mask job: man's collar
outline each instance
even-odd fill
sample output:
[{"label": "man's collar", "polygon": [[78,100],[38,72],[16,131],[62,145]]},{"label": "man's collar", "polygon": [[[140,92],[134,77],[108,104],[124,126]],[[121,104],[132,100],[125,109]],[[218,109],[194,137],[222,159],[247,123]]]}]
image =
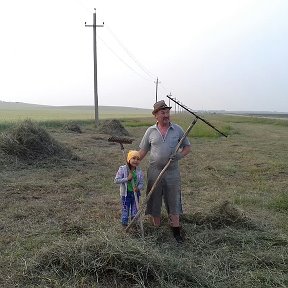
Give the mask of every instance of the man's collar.
[{"label": "man's collar", "polygon": [[[169,122],[169,125],[168,130],[170,128],[174,129],[174,124],[171,122]],[[151,127],[157,128],[158,126],[158,121]]]}]

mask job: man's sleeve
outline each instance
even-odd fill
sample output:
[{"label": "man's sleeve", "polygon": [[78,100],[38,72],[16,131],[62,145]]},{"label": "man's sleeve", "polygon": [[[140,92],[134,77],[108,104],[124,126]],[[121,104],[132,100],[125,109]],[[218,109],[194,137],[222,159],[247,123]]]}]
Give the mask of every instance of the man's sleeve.
[{"label": "man's sleeve", "polygon": [[145,133],[139,145],[139,148],[145,151],[149,151],[150,149],[150,143],[149,139],[150,131],[152,131],[148,128]]}]

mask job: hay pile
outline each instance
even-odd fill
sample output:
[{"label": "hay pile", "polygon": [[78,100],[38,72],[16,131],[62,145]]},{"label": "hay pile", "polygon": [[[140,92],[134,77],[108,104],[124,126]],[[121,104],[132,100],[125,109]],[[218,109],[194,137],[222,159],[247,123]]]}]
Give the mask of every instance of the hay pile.
[{"label": "hay pile", "polygon": [[50,286],[49,279],[55,278],[59,279],[59,287],[124,287],[196,287],[207,287],[205,278],[201,276],[197,267],[180,264],[176,261],[168,256],[161,254],[152,244],[145,246],[137,240],[116,237],[97,230],[97,236],[86,238],[80,238],[76,241],[60,241],[41,250],[36,256],[30,267],[28,267],[24,280],[27,286],[33,284],[39,287],[45,287]]},{"label": "hay pile", "polygon": [[0,149],[5,153],[9,155],[16,156],[20,159],[25,160],[38,160],[50,157],[67,158],[73,158],[72,152],[67,148],[52,138],[46,130],[30,120],[25,120],[17,125],[6,132],[1,134],[0,139]]},{"label": "hay pile", "polygon": [[183,221],[187,223],[194,223],[194,224],[207,226],[213,229],[220,229],[229,226],[247,228],[255,228],[256,226],[251,219],[247,217],[243,211],[236,206],[230,202],[226,200],[227,201],[220,202],[211,207],[207,214],[197,213],[193,215],[183,215]]},{"label": "hay pile", "polygon": [[209,213],[203,219],[203,223],[210,223],[214,228],[226,226],[229,226],[237,224],[243,224],[247,222],[247,220],[248,220],[243,211],[227,200],[219,203],[216,203],[211,209]]},{"label": "hay pile", "polygon": [[98,130],[101,133],[118,136],[130,136],[129,132],[125,129],[119,120],[111,119],[113,120],[106,120],[101,123],[100,124]]},{"label": "hay pile", "polygon": [[70,122],[72,123],[69,123],[64,126],[64,130],[68,132],[81,133],[82,133],[81,127],[76,123]]}]

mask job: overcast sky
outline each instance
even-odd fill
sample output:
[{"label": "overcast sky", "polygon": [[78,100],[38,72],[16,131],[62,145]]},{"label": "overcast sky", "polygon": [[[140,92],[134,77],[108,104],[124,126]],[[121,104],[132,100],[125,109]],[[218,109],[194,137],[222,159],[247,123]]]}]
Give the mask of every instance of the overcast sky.
[{"label": "overcast sky", "polygon": [[184,104],[193,110],[243,110],[288,112],[288,0],[282,0],[120,0],[100,0],[96,1],[84,0],[11,0],[0,2],[0,33],[1,37],[0,54],[0,100],[50,105],[94,105],[93,66],[93,29],[85,26],[85,22],[92,25],[94,8],[96,8],[97,25],[105,24],[97,29],[98,87],[99,105],[123,106],[145,108],[152,108],[156,98],[156,79],[159,78],[158,93],[158,100],[164,99],[168,102],[166,95],[170,94]]}]

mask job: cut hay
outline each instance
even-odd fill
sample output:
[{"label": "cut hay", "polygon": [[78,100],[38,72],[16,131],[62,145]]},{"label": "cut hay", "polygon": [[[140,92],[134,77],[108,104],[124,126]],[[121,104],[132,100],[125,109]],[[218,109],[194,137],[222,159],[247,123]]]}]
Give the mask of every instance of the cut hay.
[{"label": "cut hay", "polygon": [[50,136],[46,130],[30,120],[26,120],[7,131],[2,133],[0,137],[0,149],[5,153],[9,155],[18,157],[19,159],[28,160],[38,160],[51,157],[66,158],[73,158],[73,154],[69,149],[58,142]]},{"label": "cut hay", "polygon": [[230,226],[255,229],[256,226],[251,219],[247,217],[243,211],[233,204],[228,201],[225,201],[217,203],[211,207],[210,211],[206,214],[201,213],[197,213],[193,215],[183,215],[182,217],[184,222],[190,223],[194,223],[198,225],[204,225],[209,227],[213,229],[219,229],[225,227]]},{"label": "cut hay", "polygon": [[64,128],[65,131],[77,133],[82,133],[81,127],[76,123],[69,123],[65,125]]},{"label": "cut hay", "polygon": [[[206,280],[198,274],[200,274],[196,267],[189,265],[183,260],[182,266],[173,259],[161,254],[158,250],[153,248],[152,245],[144,246],[140,243],[127,238],[112,237],[99,231],[97,237],[84,238],[80,239],[76,242],[60,241],[51,246],[41,250],[35,258],[32,264],[28,269],[25,279],[26,284],[31,283],[45,286],[49,285],[49,279],[57,276],[62,283],[59,287],[77,287],[67,285],[67,281],[71,281],[75,283],[79,278],[88,281],[82,287],[92,287],[88,285],[94,283],[96,287],[115,287],[116,282],[118,287],[206,287]],[[48,279],[43,283],[36,282],[41,279]]]},{"label": "cut hay", "polygon": [[129,132],[126,130],[119,120],[112,119],[114,120],[106,120],[100,123],[98,130],[101,133],[118,136],[130,136]]}]

